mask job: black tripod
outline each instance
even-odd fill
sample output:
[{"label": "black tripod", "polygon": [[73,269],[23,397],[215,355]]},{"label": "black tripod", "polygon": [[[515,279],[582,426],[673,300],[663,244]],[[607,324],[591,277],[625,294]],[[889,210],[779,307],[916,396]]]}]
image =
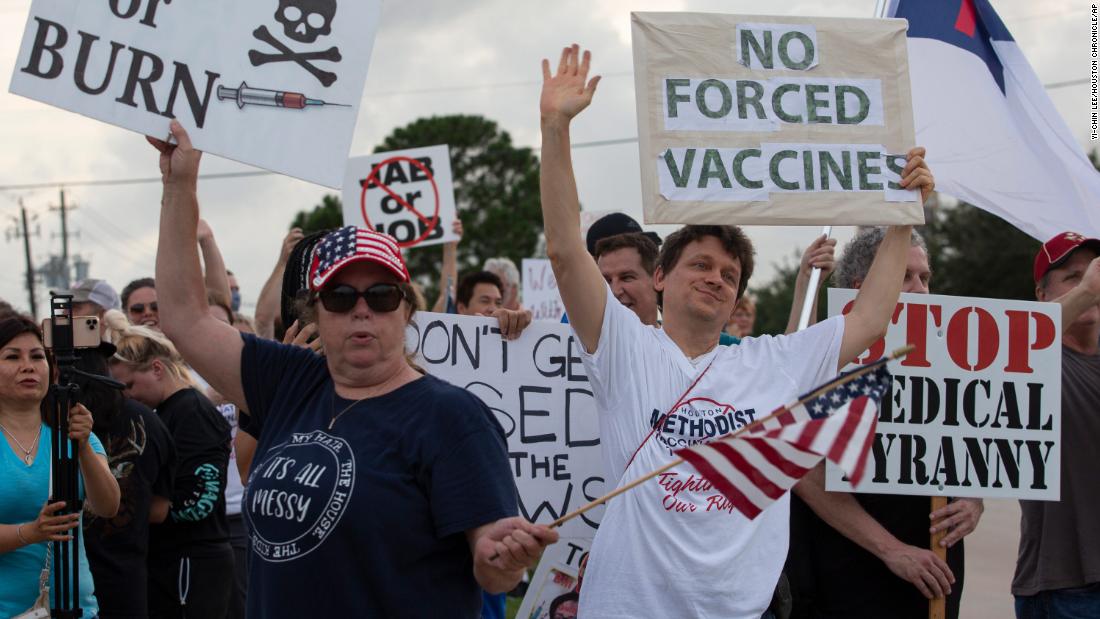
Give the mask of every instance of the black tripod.
[{"label": "black tripod", "polygon": [[[74,341],[72,309],[72,295],[51,295],[51,320],[49,325],[51,346],[58,372],[58,382],[50,386],[48,400],[54,426],[51,449],[51,502],[65,501],[65,506],[58,514],[79,514],[84,504],[79,491],[79,477],[78,444],[69,437],[69,410],[77,400],[80,387],[74,382],[75,364],[78,359]],[[56,619],[78,619],[83,615],[80,607],[79,562],[81,526],[72,529],[72,540],[53,542],[53,590],[50,615]]]}]

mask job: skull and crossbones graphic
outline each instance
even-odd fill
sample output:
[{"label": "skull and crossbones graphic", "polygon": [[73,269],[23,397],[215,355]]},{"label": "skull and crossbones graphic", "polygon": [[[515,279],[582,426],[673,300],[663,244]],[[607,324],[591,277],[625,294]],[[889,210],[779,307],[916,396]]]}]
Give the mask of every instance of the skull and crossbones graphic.
[{"label": "skull and crossbones graphic", "polygon": [[[313,43],[320,37],[330,34],[332,22],[337,9],[336,0],[280,0],[275,15],[275,20],[282,24],[284,33],[288,38],[301,43]],[[249,60],[253,66],[259,66],[269,63],[293,61],[310,73],[325,87],[331,86],[337,79],[336,74],[319,68],[313,63],[317,61],[339,62],[342,58],[338,47],[334,46],[326,50],[308,51],[296,51],[275,37],[266,26],[260,26],[252,33],[255,38],[271,46],[277,53],[266,53],[256,50],[249,50]]]}]

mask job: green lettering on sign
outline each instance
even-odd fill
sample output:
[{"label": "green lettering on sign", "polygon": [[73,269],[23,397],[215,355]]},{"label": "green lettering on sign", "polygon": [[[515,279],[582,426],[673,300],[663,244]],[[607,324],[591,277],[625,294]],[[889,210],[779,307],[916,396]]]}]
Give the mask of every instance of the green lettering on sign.
[{"label": "green lettering on sign", "polygon": [[[889,170],[895,173],[900,177],[907,162],[907,157],[903,155],[886,155],[886,164]],[[891,180],[887,185],[889,189],[906,189],[898,183]]]},{"label": "green lettering on sign", "polygon": [[748,188],[753,188],[758,189],[764,186],[763,181],[754,181],[747,178],[744,174],[743,170],[744,160],[749,157],[759,158],[762,150],[749,148],[739,151],[735,156],[732,163],[732,168],[734,176],[739,185]]},{"label": "green lettering on sign", "polygon": [[881,172],[881,168],[877,165],[870,165],[869,160],[876,160],[881,157],[881,153],[873,151],[857,151],[859,190],[882,190],[884,186],[880,182],[870,182],[868,177],[871,175],[876,175]]},{"label": "green lettering on sign", "polygon": [[707,149],[705,152],[700,177],[698,183],[698,188],[703,189],[707,188],[710,179],[714,178],[718,179],[723,187],[728,189],[732,187],[730,179],[724,167],[719,151],[716,149]]},{"label": "green lettering on sign", "polygon": [[782,178],[779,171],[780,163],[783,159],[797,159],[799,153],[794,150],[782,150],[775,153],[772,157],[769,163],[769,174],[772,181],[778,188],[785,190],[798,190],[800,185],[796,182],[788,182]]},{"label": "green lettering on sign", "polygon": [[[815,47],[811,38],[802,32],[794,31],[785,32],[779,39],[778,44],[778,50],[780,61],[786,68],[794,70],[804,70],[808,68],[812,65],[815,58]],[[804,54],[802,60],[796,63],[791,58],[789,52],[790,42],[796,39],[802,43]]]},{"label": "green lettering on sign", "polygon": [[828,109],[829,103],[827,100],[817,98],[817,94],[828,92],[830,86],[818,84],[805,84],[805,92],[807,112],[807,122],[813,124],[832,123],[832,117],[818,114],[818,110],[822,108]]},{"label": "green lettering on sign", "polygon": [[788,123],[797,124],[802,122],[802,117],[788,114],[782,109],[782,96],[788,92],[799,90],[799,84],[782,84],[775,88],[772,95],[772,108],[777,117]]},{"label": "green lettering on sign", "polygon": [[[722,81],[715,79],[708,79],[701,82],[697,88],[695,94],[697,107],[704,116],[714,119],[722,118],[728,115],[732,107],[732,95],[727,85]],[[716,110],[711,110],[706,101],[706,92],[713,88],[717,88],[721,97],[721,106]]]},{"label": "green lettering on sign", "polygon": [[812,157],[813,151],[806,150],[802,152],[804,173],[804,188],[807,190],[813,190],[814,186],[813,161]]},{"label": "green lettering on sign", "polygon": [[841,151],[841,164],[838,165],[832,154],[826,151],[819,152],[820,176],[820,188],[823,190],[830,190],[830,177],[835,178],[839,184],[840,188],[846,190],[852,190],[851,158],[851,151]]},{"label": "green lettering on sign", "polygon": [[[763,105],[760,100],[764,95],[764,87],[760,82],[749,80],[738,80],[736,83],[738,107],[738,117],[741,119],[747,119],[747,109],[750,104],[755,109],[756,119],[765,120],[767,116]],[[751,95],[745,92],[751,89],[753,92]]]},{"label": "green lettering on sign", "polygon": [[[835,88],[835,96],[838,124],[859,124],[868,117],[870,109],[870,101],[868,96],[861,88],[851,85],[837,85]],[[847,116],[848,107],[846,97],[849,92],[858,98],[858,109],[854,116]]]},{"label": "green lettering on sign", "polygon": [[740,30],[741,42],[741,64],[747,67],[751,67],[750,52],[754,52],[762,67],[766,69],[774,69],[772,54],[772,31],[763,31],[763,45],[758,41],[754,32],[748,29]]},{"label": "green lettering on sign", "polygon": [[671,149],[666,150],[663,158],[674,183],[677,188],[686,188],[691,171],[695,154],[695,148],[686,149],[683,166],[682,168],[677,168]]},{"label": "green lettering on sign", "polygon": [[678,117],[678,103],[690,101],[690,95],[682,94],[677,93],[677,89],[681,87],[690,86],[690,80],[681,78],[669,78],[665,80],[666,94],[666,104],[669,118],[674,118]]}]

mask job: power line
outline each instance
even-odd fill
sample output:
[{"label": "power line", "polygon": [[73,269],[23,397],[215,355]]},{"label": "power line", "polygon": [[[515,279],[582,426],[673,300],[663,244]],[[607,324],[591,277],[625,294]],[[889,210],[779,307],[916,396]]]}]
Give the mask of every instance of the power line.
[{"label": "power line", "polygon": [[[144,177],[140,178],[100,180],[86,180],[50,182],[10,185],[0,185],[0,192],[62,187],[118,186],[157,183],[163,183],[162,177]],[[242,172],[204,174],[199,177],[202,181],[217,180],[274,175],[279,173],[263,170]],[[636,142],[638,137],[626,138],[575,143],[571,148],[578,149]],[[540,147],[532,147],[532,150],[540,150]]]}]

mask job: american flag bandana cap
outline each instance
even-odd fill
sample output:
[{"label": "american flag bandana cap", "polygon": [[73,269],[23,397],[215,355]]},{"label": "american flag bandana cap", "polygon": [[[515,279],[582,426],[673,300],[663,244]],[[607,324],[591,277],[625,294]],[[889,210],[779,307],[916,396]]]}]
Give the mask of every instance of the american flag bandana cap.
[{"label": "american flag bandana cap", "polygon": [[326,235],[313,251],[309,277],[310,289],[314,291],[318,290],[332,277],[347,265],[357,262],[365,261],[379,264],[387,268],[403,282],[408,282],[410,277],[396,240],[391,236],[368,229],[354,226],[345,226]]}]

